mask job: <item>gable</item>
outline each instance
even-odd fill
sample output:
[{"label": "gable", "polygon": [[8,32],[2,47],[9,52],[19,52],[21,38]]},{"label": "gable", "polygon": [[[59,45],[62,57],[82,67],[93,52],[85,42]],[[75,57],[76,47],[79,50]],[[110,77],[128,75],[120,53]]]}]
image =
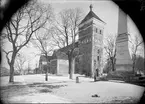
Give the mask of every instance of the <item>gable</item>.
[{"label": "gable", "polygon": [[85,22],[94,17],[96,19],[97,19],[102,22],[105,23],[105,22],[98,17],[93,11],[90,11],[84,19],[83,19],[79,25]]}]

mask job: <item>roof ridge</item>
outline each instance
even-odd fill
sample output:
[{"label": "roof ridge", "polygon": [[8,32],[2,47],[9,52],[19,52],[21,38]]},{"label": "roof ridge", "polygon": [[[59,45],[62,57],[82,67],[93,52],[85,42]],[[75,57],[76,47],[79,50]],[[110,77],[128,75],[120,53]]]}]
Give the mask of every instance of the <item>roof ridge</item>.
[{"label": "roof ridge", "polygon": [[81,22],[79,25],[85,22],[93,17],[99,20],[104,23],[106,23],[98,17],[93,11],[90,11]]}]

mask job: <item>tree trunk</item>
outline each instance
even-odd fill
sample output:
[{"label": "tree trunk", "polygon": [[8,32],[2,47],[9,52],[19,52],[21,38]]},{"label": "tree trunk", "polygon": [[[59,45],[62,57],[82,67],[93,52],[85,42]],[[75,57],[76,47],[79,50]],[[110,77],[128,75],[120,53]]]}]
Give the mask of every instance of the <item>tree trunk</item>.
[{"label": "tree trunk", "polygon": [[48,69],[46,69],[46,72],[45,81],[48,81]]},{"label": "tree trunk", "polygon": [[9,83],[15,82],[14,81],[14,66],[13,68],[14,64],[13,61],[10,65],[10,72]]},{"label": "tree trunk", "polygon": [[12,58],[10,63],[9,64],[10,68],[10,72],[9,83],[14,82],[14,66],[16,54],[16,53],[15,51],[12,55]]},{"label": "tree trunk", "polygon": [[73,58],[71,62],[71,68],[70,75],[70,79],[73,79],[73,76],[75,68],[75,58]]},{"label": "tree trunk", "polygon": [[133,67],[133,73],[135,73],[135,67],[136,55],[134,53],[133,60],[133,64],[132,69]]},{"label": "tree trunk", "polygon": [[69,79],[71,79],[70,75],[71,71],[72,66],[71,68],[72,63],[71,65],[71,59],[69,58],[68,62],[69,60],[69,74],[68,72],[69,76]]},{"label": "tree trunk", "polygon": [[48,63],[47,65],[46,71],[45,75],[46,73],[45,77],[45,81],[48,81]]},{"label": "tree trunk", "polygon": [[75,66],[75,58],[70,58],[69,61],[69,79],[73,79],[74,70]]},{"label": "tree trunk", "polygon": [[114,71],[116,71],[116,59],[114,55]]},{"label": "tree trunk", "polygon": [[112,71],[114,71],[114,62],[113,58],[111,59],[112,65]]},{"label": "tree trunk", "polygon": [[135,72],[135,61],[133,61],[133,67],[132,65],[133,71],[134,74]]},{"label": "tree trunk", "polygon": [[[48,72],[50,73],[50,64],[49,61],[47,60],[46,77],[45,77],[45,81],[48,81]],[[46,57],[48,56],[46,55]],[[47,58],[46,59],[47,59]]]}]

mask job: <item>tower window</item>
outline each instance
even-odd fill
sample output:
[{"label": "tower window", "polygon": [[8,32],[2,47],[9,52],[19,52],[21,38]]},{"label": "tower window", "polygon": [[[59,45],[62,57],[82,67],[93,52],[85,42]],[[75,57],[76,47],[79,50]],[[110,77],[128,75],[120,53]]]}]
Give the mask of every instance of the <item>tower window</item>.
[{"label": "tower window", "polygon": [[102,30],[100,30],[100,34],[102,34]]},{"label": "tower window", "polygon": [[89,42],[88,38],[87,40],[87,44]]},{"label": "tower window", "polygon": [[99,55],[100,51],[98,48],[98,53]]},{"label": "tower window", "polygon": [[98,30],[96,27],[96,32],[97,34]]},{"label": "tower window", "polygon": [[94,67],[96,67],[96,60],[94,60]]},{"label": "tower window", "polygon": [[99,61],[99,56],[97,56],[97,60]]},{"label": "tower window", "polygon": [[78,44],[81,44],[81,41],[79,39]]}]

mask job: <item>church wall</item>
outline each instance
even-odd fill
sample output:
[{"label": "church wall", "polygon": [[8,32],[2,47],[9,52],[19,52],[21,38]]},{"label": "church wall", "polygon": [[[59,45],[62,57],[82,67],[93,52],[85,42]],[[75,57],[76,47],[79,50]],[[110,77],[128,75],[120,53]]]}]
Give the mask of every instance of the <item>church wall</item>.
[{"label": "church wall", "polygon": [[87,27],[91,26],[93,22],[91,21],[89,21],[87,22],[80,27],[79,30],[79,31],[83,31],[82,30],[87,28]]},{"label": "church wall", "polygon": [[53,74],[57,74],[57,59],[54,59],[49,62],[51,62],[50,73]]},{"label": "church wall", "polygon": [[82,38],[87,36],[91,36],[92,30],[92,26],[89,25],[89,26],[84,29],[80,30],[79,33],[79,39],[83,39]]},{"label": "church wall", "polygon": [[92,47],[92,25],[91,27],[92,23],[91,21],[90,23],[86,24],[79,29],[80,30],[79,35],[79,44],[80,42],[79,47],[80,53],[81,55],[79,57],[79,62],[78,66],[79,64],[78,70],[79,68],[79,73],[82,74],[87,74],[85,75],[90,76],[91,74],[91,63],[92,55],[91,57]]},{"label": "church wall", "polygon": [[68,61],[69,60],[58,59],[58,70],[57,75],[68,75],[69,66]]},{"label": "church wall", "polygon": [[[80,30],[79,35],[79,41],[80,45],[79,46],[81,56],[80,54],[80,61],[82,61],[78,63],[80,63],[80,66],[76,67],[80,70],[81,70],[81,73],[85,73],[88,74],[88,75],[93,77],[94,76],[94,72],[96,68],[99,68],[100,70],[100,66],[103,53],[103,37],[104,29],[103,25],[101,26],[99,22],[99,25],[96,25],[96,20],[94,24],[93,21],[90,21],[90,23],[88,23],[88,27],[84,26],[81,26],[85,28],[82,28],[78,29]],[[87,25],[86,23],[85,25]]]},{"label": "church wall", "polygon": [[100,70],[99,73],[101,72],[101,64],[103,52],[103,34],[104,32],[103,27],[98,26],[95,24],[93,24],[93,28],[92,41],[93,39],[92,44],[92,73],[93,75],[91,76],[94,76],[95,69],[99,68],[98,69]]}]

